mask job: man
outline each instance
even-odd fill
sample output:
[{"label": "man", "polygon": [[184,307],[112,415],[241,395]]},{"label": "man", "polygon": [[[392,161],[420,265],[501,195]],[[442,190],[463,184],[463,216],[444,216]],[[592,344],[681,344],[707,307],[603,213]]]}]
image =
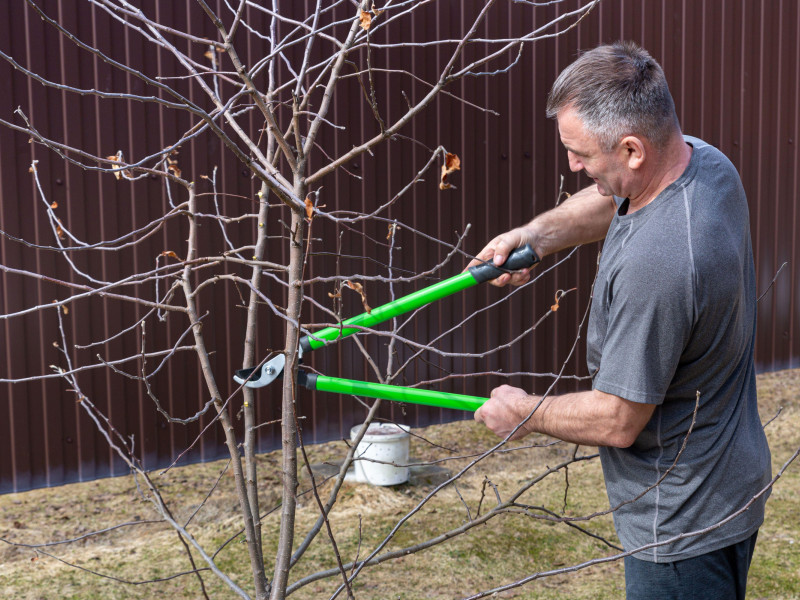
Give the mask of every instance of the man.
[{"label": "man", "polygon": [[[587,363],[594,382],[591,391],[542,398],[509,386],[498,387],[474,417],[503,438],[521,424],[515,439],[536,431],[578,444],[599,445],[608,494],[619,536],[626,550],[644,549],[625,559],[627,599],[680,598],[719,599],[744,598],[748,570],[767,495],[763,493],[747,511],[700,535],[681,536],[717,525],[742,508],[768,484],[771,474],[770,454],[757,410],[753,353],[756,310],[755,281],[746,198],[736,169],[719,151],[698,139],[682,135],[663,71],[648,53],[634,44],[622,42],[588,51],[559,75],[548,98],[547,116],[555,119],[573,171],[584,171],[595,183],[533,221],[493,239],[477,256],[501,266],[511,249],[529,242],[540,257],[575,245],[605,239],[595,284],[587,335]],[[522,284],[530,278],[530,270],[500,276],[495,285]]]}]

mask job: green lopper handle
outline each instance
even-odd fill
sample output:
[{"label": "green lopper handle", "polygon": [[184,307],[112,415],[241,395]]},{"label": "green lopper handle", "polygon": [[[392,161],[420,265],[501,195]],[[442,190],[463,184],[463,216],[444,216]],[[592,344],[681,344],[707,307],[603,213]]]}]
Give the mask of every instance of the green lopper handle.
[{"label": "green lopper handle", "polygon": [[298,374],[298,383],[309,389],[328,392],[353,395],[447,408],[474,412],[487,401],[487,398],[464,395],[375,383],[344,379],[312,374],[301,371]]},{"label": "green lopper handle", "polygon": [[512,251],[503,265],[498,267],[489,262],[473,267],[462,273],[412,293],[396,300],[344,321],[341,326],[328,327],[300,339],[300,344],[304,353],[324,346],[326,342],[334,341],[358,332],[360,327],[370,327],[433,302],[484,282],[497,278],[503,273],[533,266],[539,260],[531,246],[527,245]]}]

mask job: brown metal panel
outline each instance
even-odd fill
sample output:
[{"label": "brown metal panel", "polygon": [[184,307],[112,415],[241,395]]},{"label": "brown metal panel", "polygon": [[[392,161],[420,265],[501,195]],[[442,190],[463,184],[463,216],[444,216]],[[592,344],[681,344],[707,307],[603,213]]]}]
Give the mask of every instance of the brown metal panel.
[{"label": "brown metal panel", "polygon": [[[428,269],[444,257],[445,249],[424,236],[452,242],[470,225],[464,251],[476,253],[489,238],[554,205],[562,175],[566,192],[578,189],[586,180],[570,171],[554,125],[543,117],[547,92],[557,73],[586,48],[623,38],[642,42],[665,67],[684,130],[719,146],[738,167],[749,198],[759,291],[765,291],[782,262],[791,262],[759,306],[757,358],[761,371],[800,363],[800,297],[797,273],[798,172],[799,10],[792,0],[605,0],[575,28],[525,48],[516,68],[488,79],[466,78],[451,89],[471,104],[444,97],[403,131],[421,145],[399,137],[369,156],[359,157],[321,182],[326,209],[372,211],[406,185],[439,144],[462,157],[455,190],[438,191],[436,167],[386,213],[403,225],[390,257],[387,222],[371,224],[360,237],[345,226],[315,221],[314,234],[326,242],[313,244],[307,275],[388,274],[388,266],[414,274]],[[505,381],[543,393],[566,360],[565,373],[585,375],[583,341],[572,349],[589,297],[599,246],[580,250],[555,271],[547,269],[568,253],[545,260],[539,280],[499,309],[491,306],[508,293],[485,285],[428,307],[398,334],[426,344],[470,314],[477,316],[434,344],[442,352],[484,353],[507,343],[547,311],[558,289],[578,289],[562,301],[560,311],[514,348],[470,359],[428,353],[413,362],[396,383],[431,382],[442,389],[481,395]],[[38,159],[45,198],[59,202],[56,213],[79,235],[94,241],[113,239],[145,222],[169,202],[160,183],[148,180],[130,186],[64,164],[56,155],[5,129],[0,130],[0,230],[45,243],[49,226],[43,210],[28,210],[37,194],[27,171],[32,158]],[[58,379],[35,383],[4,384],[0,401],[0,493],[126,472],[80,407]],[[120,149],[129,157],[160,150],[190,125],[185,117],[152,105],[78,98],[33,84],[3,62],[0,112],[11,121],[13,107],[21,106],[43,132],[109,156]],[[199,435],[211,417],[187,428],[165,424],[140,386],[103,370],[80,375],[81,385],[122,434],[135,434],[138,453],[149,468],[170,463],[191,445],[183,461],[212,460],[225,452],[218,426]],[[7,3],[0,29],[1,48],[52,79],[103,89],[144,85],[66,43],[20,3]],[[152,75],[180,75],[170,56],[131,33],[119,36],[108,13],[84,3],[48,5],[75,34]],[[1,322],[2,369],[15,377],[38,375],[59,362],[56,312]],[[226,374],[239,367],[245,318],[235,290],[215,285],[201,294],[205,332],[224,395],[234,390]],[[371,64],[406,68],[421,80],[375,76],[379,108],[393,118],[405,111],[405,98],[420,99],[448,58],[447,47],[432,52],[405,48],[394,55],[374,48]],[[218,187],[232,193],[218,200],[228,210],[246,212],[255,208],[255,184],[217,140],[199,139],[180,148],[179,163],[197,181],[217,168]],[[356,400],[338,396],[302,393],[300,405],[306,442],[342,438],[367,412]],[[319,144],[338,155],[378,128],[355,78],[342,82],[329,120],[351,133],[325,128]],[[174,222],[136,249],[97,257],[75,256],[76,264],[109,281],[138,269],[152,268],[159,254],[186,239],[186,225]],[[205,403],[206,393],[192,356],[179,356],[152,379],[156,396],[174,414],[188,417]],[[143,317],[143,310],[113,302],[94,302],[63,315],[66,331],[80,344],[103,339]],[[427,5],[383,41],[454,36],[469,25],[474,6]],[[509,3],[492,12],[481,31],[489,36],[519,33],[578,6],[580,0],[569,0],[542,8]],[[322,373],[374,380],[376,376],[351,340],[310,356],[307,363]],[[65,291],[17,277],[0,275],[3,314],[65,296]],[[80,281],[53,252],[23,253],[19,245],[0,235],[2,263]],[[213,27],[193,3],[147,1],[143,9],[196,34],[214,35]],[[386,404],[381,416],[419,426],[463,416],[451,411]],[[141,339],[136,331],[92,348],[111,359],[135,353]],[[368,286],[373,306],[417,289],[430,281]],[[175,344],[186,324],[174,318],[146,333],[154,347]],[[260,350],[281,349],[283,322],[266,316],[257,336]],[[279,418],[280,390],[258,391],[260,421]],[[382,369],[388,362],[386,337],[361,336]],[[251,35],[240,50],[249,65],[265,52],[266,42]],[[202,247],[222,251],[227,243],[213,225],[202,232]],[[332,282],[310,284],[307,295],[329,308]],[[281,443],[277,425],[260,429],[259,448],[269,450]],[[287,210],[274,206],[267,227],[279,238]],[[308,323],[330,323],[331,315],[310,305],[303,312]],[[343,299],[342,318],[361,312],[360,300],[353,293]],[[250,7],[247,15],[265,32],[268,18]],[[434,277],[450,276],[465,263],[457,258]],[[268,296],[285,297],[283,286],[265,280]],[[400,342],[394,364],[413,355],[414,349]],[[307,0],[289,5],[300,16],[315,5]],[[280,239],[269,250],[276,259],[286,258]],[[177,84],[196,101],[204,101],[186,82]],[[331,245],[341,238],[343,257],[337,261]],[[566,379],[558,391],[587,385]],[[141,286],[142,295],[152,297],[152,286]],[[233,399],[231,411],[239,410],[241,398]],[[363,68],[365,54],[353,58]],[[261,127],[253,115],[247,125]],[[227,266],[222,272],[246,272]]]},{"label": "brown metal panel", "polygon": [[[35,486],[50,485],[62,479],[64,466],[60,448],[63,439],[59,427],[64,409],[69,410],[64,393],[53,380],[40,382],[30,386],[27,395],[23,400],[27,418],[18,424],[26,429],[30,438],[26,451],[30,461],[31,484]],[[27,171],[32,159],[38,160],[37,169],[45,172],[58,171],[58,158],[31,146],[30,152],[24,152],[29,164],[18,164],[17,176],[21,178],[20,197],[31,198],[31,202],[19,202],[23,209],[20,224],[28,239],[41,239],[40,232],[48,231],[50,226],[41,209],[43,200],[39,195]],[[56,317],[53,311],[24,318],[30,330],[22,374],[31,375],[46,372],[48,364],[58,363],[58,353],[53,344],[58,338]],[[41,21],[30,17],[26,10],[25,20],[27,35],[20,49],[27,65],[49,77],[58,77],[58,68],[48,58],[59,54],[57,44],[52,40],[45,40]],[[18,104],[27,115],[33,115],[42,105],[49,106],[57,104],[58,94],[51,90],[45,91],[37,84],[27,80],[19,89]],[[48,284],[26,281],[23,285],[23,306],[37,305],[57,297],[58,291]],[[22,264],[22,268],[34,268],[47,275],[55,275],[57,271],[56,260],[53,254],[40,252],[34,265]],[[56,110],[44,116],[42,125],[48,128],[60,120]],[[42,183],[45,195],[52,190],[45,179]]]},{"label": "brown metal panel", "polygon": [[[27,408],[21,397],[13,394],[14,389],[27,395],[33,386],[25,382],[14,386],[4,383],[0,389],[0,421],[11,425],[0,437],[0,493],[11,491],[18,487],[31,487],[31,464],[28,457],[30,441],[27,429],[28,417]],[[18,173],[21,169],[23,151],[28,150],[20,142],[21,136],[16,136],[7,129],[0,130],[0,171],[3,175],[0,187],[0,231],[20,230],[22,217],[16,200],[20,196]],[[0,328],[0,365],[3,373],[20,373],[24,368],[26,350],[30,332],[26,322],[21,319],[1,321]],[[21,22],[22,7],[17,3],[4,3],[0,20],[0,36],[18,48],[23,39],[23,28],[10,25]],[[0,293],[3,315],[22,308],[23,304],[21,287],[8,285],[9,277],[0,274]],[[24,84],[24,78],[9,73],[0,89],[0,105],[13,107],[19,86]],[[17,267],[21,264],[21,248],[3,236],[0,236],[0,255],[6,265]],[[9,351],[13,346],[17,352]]]},{"label": "brown metal panel", "polygon": [[774,258],[771,270],[767,264],[761,263],[762,270],[776,272],[784,262],[788,262],[790,269],[778,279],[772,292],[771,313],[765,316],[771,317],[771,359],[765,366],[771,370],[786,366],[792,358],[792,338],[797,339],[798,331],[793,331],[795,313],[793,302],[797,269],[790,266],[796,265],[796,252],[797,220],[792,218],[797,216],[798,198],[792,177],[798,166],[796,148],[797,110],[797,75],[798,63],[797,40],[798,6],[796,2],[782,1],[769,24],[772,32],[767,34],[772,47],[766,67],[774,92],[770,97],[772,105],[768,111],[774,115],[774,129],[765,122],[763,128],[767,131],[775,131],[768,138],[772,148],[766,151],[766,156],[774,156],[773,160],[765,162],[766,178],[775,181],[775,202],[768,202],[769,192],[759,191],[761,201],[772,207],[770,222],[766,227],[772,230],[772,239]]},{"label": "brown metal panel", "polygon": [[[800,282],[798,282],[797,269],[791,267],[797,264],[797,259],[800,255],[800,244],[798,240],[800,233],[796,224],[800,222],[800,208],[798,200],[800,196],[800,171],[797,167],[800,163],[800,154],[798,150],[800,146],[800,105],[797,101],[800,96],[800,78],[795,74],[788,79],[791,83],[788,88],[793,87],[792,109],[788,114],[791,118],[793,126],[787,129],[791,134],[791,149],[789,153],[792,158],[794,167],[790,171],[790,176],[787,181],[786,198],[794,200],[786,211],[786,221],[792,225],[789,229],[791,230],[790,279],[789,327],[788,335],[790,344],[788,356],[791,365],[800,354]],[[790,44],[786,54],[787,58],[787,69],[792,60],[796,66],[800,63],[800,36],[793,35],[794,40],[793,49]],[[785,20],[784,25],[791,32],[796,32],[800,30],[800,11],[797,11],[796,21]]]}]

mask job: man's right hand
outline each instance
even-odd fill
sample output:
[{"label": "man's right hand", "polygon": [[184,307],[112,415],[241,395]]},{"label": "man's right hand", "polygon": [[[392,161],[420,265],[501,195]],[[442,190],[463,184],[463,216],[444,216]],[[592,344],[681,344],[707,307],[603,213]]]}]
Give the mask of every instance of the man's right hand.
[{"label": "man's right hand", "polygon": [[[503,266],[511,251],[527,244],[533,245],[532,234],[524,228],[520,227],[495,237],[476,255],[476,259],[469,264],[467,268],[479,265],[483,262],[490,261],[496,266]],[[493,285],[500,287],[510,284],[516,286],[522,285],[530,281],[532,267],[504,274],[489,282]]]}]

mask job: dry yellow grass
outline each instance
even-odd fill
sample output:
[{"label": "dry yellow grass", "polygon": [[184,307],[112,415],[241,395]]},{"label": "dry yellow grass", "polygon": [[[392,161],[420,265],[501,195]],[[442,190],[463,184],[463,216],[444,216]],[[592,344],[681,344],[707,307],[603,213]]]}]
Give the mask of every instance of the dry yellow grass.
[{"label": "dry yellow grass", "polygon": [[[131,525],[73,543],[42,549],[49,554],[86,569],[133,583],[162,578],[191,568],[176,533],[162,523],[143,523],[158,517],[149,502],[142,498],[131,476],[23,493],[0,496],[0,537],[20,545],[73,538],[123,522]],[[443,545],[362,571],[354,590],[358,599],[415,598],[459,598],[540,572],[572,565],[616,553],[606,545],[560,524],[548,523],[509,513]],[[0,545],[0,589],[3,597],[24,599],[165,598],[176,600],[202,597],[197,578],[191,574],[156,584],[123,583],[71,567],[35,549],[5,544]],[[442,491],[401,528],[385,549],[401,548],[459,526],[476,513],[483,489],[488,493],[482,504],[484,512],[495,503],[495,491],[483,483],[488,477],[504,500],[524,482],[570,456],[574,447],[560,443],[551,447],[524,449],[487,458],[452,487]],[[750,598],[800,599],[800,526],[798,522],[800,465],[793,465],[775,487],[751,572]],[[344,560],[365,556],[385,537],[400,518],[418,505],[431,489],[406,486],[380,488],[345,483],[330,521]],[[782,406],[781,416],[767,427],[776,470],[800,444],[800,370],[759,376],[762,416],[766,421]],[[526,494],[525,501],[567,515],[584,515],[607,508],[599,464],[595,459],[569,468],[569,490],[565,501],[565,474],[553,474]],[[614,562],[536,581],[498,596],[539,599],[623,598],[622,564]],[[206,548],[215,549],[238,532],[240,526],[230,473],[224,475],[218,489],[193,519],[190,530]],[[423,461],[463,455],[490,448],[496,439],[471,421],[428,428],[420,434],[453,452],[414,439],[411,454]],[[179,517],[185,520],[198,506],[225,466],[225,461],[178,468],[156,479]],[[245,547],[236,539],[217,555],[217,563],[244,589],[251,590]],[[292,580],[336,564],[325,534],[321,533],[293,574]],[[274,506],[278,500],[277,453],[260,456],[260,469],[265,476],[262,494],[263,506]],[[292,598],[329,598],[342,579],[334,577],[305,585]],[[310,495],[304,495],[298,513],[298,542],[317,516],[316,504]],[[344,443],[323,444],[309,449],[313,462],[344,457]],[[203,576],[210,598],[234,598],[234,594],[207,571]],[[268,557],[276,545],[277,511],[264,518],[264,538]],[[603,516],[585,525],[592,531],[614,541],[611,517]],[[470,459],[456,459],[445,464],[454,472]],[[331,483],[319,488],[324,499]]]}]

